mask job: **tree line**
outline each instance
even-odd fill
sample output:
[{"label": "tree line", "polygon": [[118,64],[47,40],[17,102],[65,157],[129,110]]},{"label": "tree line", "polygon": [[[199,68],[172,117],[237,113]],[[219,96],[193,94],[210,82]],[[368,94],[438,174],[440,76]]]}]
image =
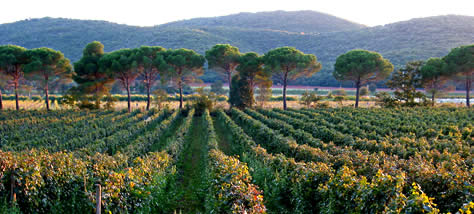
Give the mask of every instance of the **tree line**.
[{"label": "tree line", "polygon": [[[11,45],[7,45],[5,46],[0,46],[0,86],[4,86],[8,84],[13,85],[15,93],[15,101],[16,109],[19,110],[19,106],[18,89],[22,79],[26,78],[26,79],[37,82],[44,91],[45,95],[47,109],[49,110],[49,86],[52,84],[70,80],[73,74],[71,65],[69,59],[65,58],[62,52],[47,48],[39,48],[28,50],[22,47]],[[4,88],[0,88],[0,109],[3,109],[3,104],[1,99],[2,95],[1,90]]]},{"label": "tree line", "polygon": [[427,92],[431,94],[431,103],[434,104],[436,95],[447,88],[447,80],[453,80],[464,85],[466,93],[466,105],[470,108],[470,94],[474,71],[474,45],[468,45],[455,48],[443,58],[431,58],[426,61],[415,61],[409,62],[403,67],[395,71],[392,64],[378,53],[364,50],[352,50],[338,57],[335,64],[335,69],[333,74],[336,79],[342,81],[352,81],[356,88],[356,96],[355,107],[358,107],[360,89],[362,85],[371,82],[375,82],[389,78],[386,84],[390,89],[395,89],[394,98],[388,98],[394,101],[402,101],[404,105],[412,106],[416,104],[416,98],[423,99],[425,94],[417,91],[417,88],[424,88]]},{"label": "tree line", "polygon": [[[81,59],[72,65],[62,53],[48,48],[27,49],[13,45],[0,46],[0,93],[8,85],[13,86],[15,93],[16,109],[19,109],[18,89],[22,79],[38,82],[44,92],[46,108],[50,110],[48,95],[50,85],[54,84],[74,81],[74,85],[63,97],[83,108],[101,108],[101,100],[113,101],[110,91],[113,83],[117,82],[127,93],[128,111],[131,111],[131,86],[139,79],[146,89],[148,111],[151,101],[151,88],[159,81],[173,86],[179,90],[180,103],[179,107],[183,108],[183,89],[190,83],[198,81],[198,77],[203,74],[206,60],[209,68],[224,75],[229,85],[229,104],[240,108],[251,107],[255,104],[254,92],[257,88],[262,92],[269,90],[275,80],[283,85],[283,109],[287,108],[286,90],[289,81],[304,77],[310,77],[323,68],[314,54],[306,54],[292,47],[282,47],[271,50],[261,56],[255,52],[241,53],[238,48],[227,44],[218,44],[206,51],[205,57],[190,49],[167,49],[157,46],[144,46],[133,49],[122,49],[108,53],[104,52],[104,45],[95,41],[85,46]],[[410,92],[405,102],[413,102],[417,96],[415,87],[423,87],[432,94],[432,100],[446,85],[447,80],[462,81],[466,89],[466,104],[470,107],[469,96],[473,77],[474,45],[456,47],[444,58],[432,58],[425,62],[410,62],[405,67],[393,72],[394,66],[378,53],[365,50],[352,50],[338,57],[335,64],[334,77],[340,81],[352,81],[356,88],[356,96],[355,107],[358,107],[360,90],[363,84],[384,80],[391,76],[386,85],[396,90],[395,97],[405,97]],[[408,86],[412,90],[397,90]],[[0,97],[0,109],[4,107]],[[89,100],[96,100],[92,104]]]}]

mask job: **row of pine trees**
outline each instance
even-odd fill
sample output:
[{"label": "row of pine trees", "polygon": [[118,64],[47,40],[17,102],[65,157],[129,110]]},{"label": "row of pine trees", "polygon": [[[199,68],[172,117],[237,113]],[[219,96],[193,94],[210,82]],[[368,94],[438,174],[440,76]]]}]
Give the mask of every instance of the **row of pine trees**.
[{"label": "row of pine trees", "polygon": [[[287,109],[286,90],[289,81],[303,77],[309,77],[321,70],[322,65],[314,54],[306,54],[292,47],[282,47],[271,50],[261,56],[254,52],[241,53],[238,48],[227,44],[217,44],[207,51],[203,56],[190,49],[167,49],[157,46],[144,46],[133,49],[122,49],[108,53],[104,52],[104,45],[96,41],[85,46],[82,58],[72,66],[70,62],[61,52],[47,48],[39,48],[28,50],[22,47],[11,45],[0,46],[0,109],[2,108],[1,91],[6,84],[14,86],[17,110],[19,109],[18,88],[23,78],[37,82],[44,90],[46,107],[50,110],[48,94],[50,85],[54,84],[74,81],[75,85],[66,94],[87,107],[100,108],[102,98],[108,95],[113,83],[117,81],[128,94],[128,111],[131,110],[130,88],[139,77],[147,92],[147,111],[150,107],[151,99],[151,89],[158,80],[176,87],[179,91],[180,103],[179,107],[183,108],[183,87],[198,80],[198,76],[203,74],[206,61],[209,68],[224,75],[229,85],[229,101],[232,106],[241,107],[252,107],[254,100],[253,96],[255,88],[267,89],[272,86],[272,79],[283,84],[283,108]],[[359,89],[365,84],[384,80],[392,76],[386,85],[392,88],[405,86],[407,81],[417,81],[417,87],[423,87],[432,94],[433,103],[435,95],[445,87],[447,80],[462,82],[466,90],[466,105],[470,106],[469,97],[474,73],[474,45],[457,47],[443,58],[431,58],[425,62],[421,61],[412,62],[394,72],[394,66],[378,53],[365,50],[353,50],[339,56],[336,61],[333,74],[336,79],[342,81],[352,81],[356,88],[355,108],[359,103]],[[91,98],[96,103],[88,103]]]}]

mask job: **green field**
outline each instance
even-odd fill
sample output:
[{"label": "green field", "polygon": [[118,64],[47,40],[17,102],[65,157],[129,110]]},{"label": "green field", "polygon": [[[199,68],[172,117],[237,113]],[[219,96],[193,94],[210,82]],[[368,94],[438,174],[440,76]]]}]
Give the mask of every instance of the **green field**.
[{"label": "green field", "polygon": [[104,213],[244,213],[417,213],[456,212],[473,208],[474,112],[468,108],[436,108],[364,109],[342,108],[314,109],[252,109],[241,110],[235,109],[198,112],[193,109],[156,111],[75,111],[71,110],[43,111],[0,111],[0,213],[90,213],[96,210],[96,183],[102,187],[101,208]]}]

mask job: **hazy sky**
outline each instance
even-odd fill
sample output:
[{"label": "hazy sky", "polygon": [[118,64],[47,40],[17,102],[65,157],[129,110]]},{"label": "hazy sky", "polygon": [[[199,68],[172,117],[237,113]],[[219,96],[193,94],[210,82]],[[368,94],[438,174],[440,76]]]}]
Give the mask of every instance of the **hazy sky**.
[{"label": "hazy sky", "polygon": [[440,15],[454,14],[474,16],[474,0],[322,0],[235,0],[229,1],[221,0],[105,0],[0,0],[0,23],[12,22],[29,18],[52,17],[61,17],[79,19],[104,20],[124,24],[144,26],[150,26],[178,20],[200,17],[208,17],[219,16],[243,12],[257,12],[262,11],[285,10],[293,11],[298,10],[313,10],[326,13],[370,26],[381,25],[413,18]]}]

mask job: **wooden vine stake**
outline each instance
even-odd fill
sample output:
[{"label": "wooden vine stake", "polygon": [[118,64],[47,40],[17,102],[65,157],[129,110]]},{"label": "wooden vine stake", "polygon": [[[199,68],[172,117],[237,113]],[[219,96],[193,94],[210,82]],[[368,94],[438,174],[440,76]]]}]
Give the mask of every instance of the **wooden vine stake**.
[{"label": "wooden vine stake", "polygon": [[100,184],[96,184],[96,214],[101,214],[101,186]]},{"label": "wooden vine stake", "polygon": [[13,171],[11,174],[11,192],[10,190],[11,194],[10,200],[12,204],[12,205],[16,203],[16,199],[15,184],[15,177]]}]

